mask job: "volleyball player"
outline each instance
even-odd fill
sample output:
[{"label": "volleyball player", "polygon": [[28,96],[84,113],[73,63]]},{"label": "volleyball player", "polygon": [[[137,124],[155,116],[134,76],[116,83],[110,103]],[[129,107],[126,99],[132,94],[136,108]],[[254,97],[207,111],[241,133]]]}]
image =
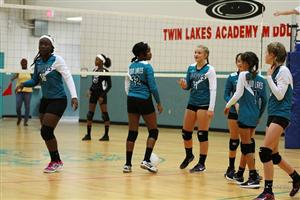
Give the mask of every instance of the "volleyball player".
[{"label": "volleyball player", "polygon": [[157,169],[150,161],[150,157],[152,153],[155,143],[158,137],[159,132],[157,128],[157,119],[154,106],[153,105],[152,98],[152,94],[157,104],[156,106],[159,113],[163,111],[157,87],[155,82],[154,73],[152,66],[147,62],[152,58],[151,50],[148,44],[143,42],[138,42],[140,43],[135,44],[132,50],[135,57],[133,58],[131,64],[129,65],[128,78],[126,83],[125,81],[125,88],[127,88],[127,100],[128,122],[129,130],[127,139],[126,144],[126,162],[123,168],[123,173],[130,173],[132,170],[132,163],[131,163],[135,142],[138,135],[138,131],[140,116],[142,116],[146,124],[149,133],[146,144],[146,149],[143,161],[141,162],[140,167],[156,174]]},{"label": "volleyball player", "polygon": [[[109,76],[99,76],[97,75],[92,77],[92,84],[89,90],[89,110],[87,114],[87,133],[82,139],[83,141],[87,140],[91,140],[91,134],[92,122],[97,103],[98,101],[102,114],[102,118],[104,122],[105,128],[105,132],[103,136],[98,140],[101,141],[109,141],[109,134],[108,136],[109,130],[110,120],[109,115],[107,109],[107,94],[111,88],[112,84],[111,83],[111,77]],[[111,65],[111,59],[102,54],[100,54],[96,56],[95,63],[96,68],[95,66],[94,72],[108,72],[108,69]],[[103,67],[105,66],[106,68]]]},{"label": "volleyball player", "polygon": [[33,87],[40,83],[42,90],[42,97],[39,108],[41,125],[41,135],[47,146],[51,159],[51,161],[44,170],[45,173],[52,173],[62,169],[63,165],[58,150],[56,138],[54,134],[54,130],[65,110],[67,106],[67,98],[62,79],[64,79],[70,92],[72,100],[71,99],[71,104],[74,110],[76,110],[78,106],[78,100],[75,85],[71,74],[62,57],[54,54],[54,42],[52,38],[47,35],[40,36],[39,45],[39,51],[33,63],[35,65],[34,72],[32,79],[20,84],[15,90],[21,89],[24,87]]},{"label": "volleyball player", "polygon": [[183,161],[180,166],[180,170],[186,168],[190,162],[194,159],[194,156],[192,150],[193,145],[192,140],[192,135],[194,128],[196,121],[198,125],[198,130],[197,134],[200,145],[200,152],[199,161],[190,171],[191,173],[198,172],[202,172],[206,170],[205,163],[207,155],[208,149],[208,132],[211,121],[214,115],[214,111],[216,96],[216,92],[217,84],[216,75],[214,67],[210,65],[208,60],[209,54],[209,50],[206,46],[200,45],[195,48],[194,57],[196,63],[192,64],[188,67],[187,73],[185,79],[180,79],[178,82],[182,89],[190,90],[190,95],[187,107],[185,112],[182,133],[186,155],[185,159]]},{"label": "volleyball player", "polygon": [[[230,180],[234,180],[235,170],[235,165],[236,151],[238,147],[240,142],[239,137],[237,119],[238,119],[238,115],[237,113],[239,104],[237,102],[235,105],[231,107],[228,116],[228,124],[230,136],[229,145],[229,165],[225,173],[225,177]],[[231,74],[229,76],[227,79],[224,94],[224,98],[226,102],[228,102],[236,90],[236,86],[239,74],[243,69],[241,58],[241,53],[239,53],[238,55],[237,53],[235,60],[238,71]],[[242,156],[241,159],[246,160]]]},{"label": "volleyball player", "polygon": [[254,154],[255,150],[255,146],[253,146],[251,140],[252,134],[256,127],[258,123],[260,118],[265,110],[267,98],[266,93],[266,85],[265,81],[263,77],[257,74],[259,61],[255,53],[251,52],[246,52],[241,55],[242,65],[249,70],[240,73],[239,75],[238,82],[236,87],[236,91],[226,105],[224,112],[227,116],[230,110],[230,107],[238,101],[239,103],[238,120],[239,132],[241,139],[241,153],[245,156],[247,165],[248,165],[250,175],[248,181],[244,182],[240,186],[244,188],[258,188],[260,180],[257,172],[255,168]]},{"label": "volleyball player", "polygon": [[[245,181],[243,176],[246,166],[246,160],[245,156],[241,153],[239,168],[237,172],[235,170],[235,164],[234,166],[236,155],[236,150],[238,147],[240,142],[239,129],[237,121],[238,119],[238,110],[239,106],[238,102],[231,107],[228,116],[228,125],[230,134],[229,147],[229,165],[224,175],[228,180],[237,182],[237,184],[241,184]],[[239,73],[243,71],[247,71],[248,67],[242,64],[241,56],[242,52],[236,55],[236,64],[238,71],[234,73],[230,74],[226,82],[224,97],[225,101],[228,102],[236,90],[236,87],[238,79]],[[251,143],[254,154],[255,152],[255,141],[254,137],[255,133],[255,128],[251,134]]]},{"label": "volleyball player", "polygon": [[278,42],[273,42],[268,45],[265,55],[265,62],[270,65],[267,71],[267,81],[271,91],[271,95],[269,99],[268,110],[268,118],[265,138],[259,153],[260,158],[264,166],[264,172],[265,184],[264,191],[255,200],[271,200],[275,199],[272,189],[274,172],[274,165],[278,165],[282,169],[291,177],[293,182],[291,192],[288,194],[292,197],[299,191],[300,185],[300,177],[293,167],[292,167],[280,156],[278,147],[281,135],[289,123],[290,119],[292,102],[293,84],[292,76],[288,68],[284,64],[287,54],[284,46]]}]

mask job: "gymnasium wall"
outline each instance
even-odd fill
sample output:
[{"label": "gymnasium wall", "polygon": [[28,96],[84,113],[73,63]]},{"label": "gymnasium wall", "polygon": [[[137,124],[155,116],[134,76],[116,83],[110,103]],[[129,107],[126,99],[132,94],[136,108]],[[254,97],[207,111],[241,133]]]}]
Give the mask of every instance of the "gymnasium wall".
[{"label": "gymnasium wall", "polygon": [[[122,2],[114,0],[101,2],[92,0],[85,4],[76,1],[69,3],[57,0],[48,1],[36,0],[26,0],[27,5],[94,10],[98,12],[96,17],[88,12],[84,13],[86,18],[82,23],[71,23],[61,20],[49,19],[49,34],[53,36],[55,40],[56,52],[64,57],[71,70],[77,72],[82,68],[93,68],[96,54],[103,53],[112,58],[113,65],[110,70],[118,72],[125,71],[132,56],[130,51],[134,43],[141,40],[149,42],[152,48],[153,56],[152,62],[156,72],[185,72],[188,65],[193,62],[193,51],[195,46],[199,44],[206,44],[211,50],[210,63],[215,66],[218,73],[228,74],[235,70],[234,59],[236,53],[248,50],[254,51],[263,59],[264,47],[271,41],[279,41],[283,43],[289,48],[289,37],[285,30],[283,34],[275,34],[282,24],[291,23],[291,16],[273,18],[273,13],[277,10],[291,9],[299,5],[299,1],[263,1],[266,7],[264,14],[247,20],[220,20],[209,17],[205,12],[205,6],[200,5],[193,0],[179,1],[163,1],[159,3],[153,3],[153,1],[126,1]],[[37,53],[38,37],[32,36],[32,29],[28,23],[28,19],[32,19],[33,12],[26,11],[25,16],[21,8],[18,11],[0,8],[0,51],[5,52],[5,61],[4,66],[13,69],[20,69],[19,61],[24,56],[31,62]],[[183,114],[187,101],[188,93],[179,89],[176,83],[176,78],[157,78],[160,93],[166,111],[159,118],[159,124],[181,126]],[[187,39],[187,36],[191,37],[192,29],[198,27],[211,27],[214,37],[216,37],[217,27],[227,26],[225,27],[260,25],[262,23],[270,28],[270,36],[262,38],[258,35],[247,38],[241,38],[241,33],[237,38]],[[113,77],[113,87],[109,95],[109,108],[112,121],[127,122],[123,77]],[[86,91],[91,82],[90,77],[86,78],[74,75],[75,83],[80,94],[80,110],[74,114],[69,106],[64,116],[74,116],[84,120],[87,112],[88,102]],[[223,113],[224,102],[223,95],[225,79],[218,78],[218,94],[215,117],[212,124],[212,128],[226,128],[226,122]],[[15,96],[4,97],[3,115],[15,115]],[[40,91],[35,89],[32,100],[33,116],[37,116],[37,106],[40,96]],[[181,39],[170,39],[170,35],[165,33],[177,29],[183,30]],[[3,77],[3,88],[7,85],[11,75],[6,73]],[[40,19],[45,20],[45,9],[39,13]],[[25,2],[16,0],[12,1],[6,0],[5,3],[18,3]],[[96,112],[95,119],[100,121],[100,114]],[[54,12],[54,16],[60,16],[60,12]],[[104,12],[110,12],[107,16]],[[267,68],[263,66],[263,71]],[[261,124],[265,124],[264,119]]]},{"label": "gymnasium wall", "polygon": [[[163,78],[161,77],[156,79],[160,95],[160,98],[164,108],[164,112],[158,116],[158,121],[159,125],[171,126],[175,126],[177,127],[182,126],[183,117],[187,104],[189,92],[183,90],[178,86],[177,82],[177,78]],[[112,88],[108,95],[108,108],[110,116],[111,121],[115,122],[124,123],[128,123],[127,114],[126,99],[127,97],[124,90],[124,77],[112,77]],[[223,98],[225,83],[226,79],[218,78],[217,98],[215,110],[215,115],[210,128],[217,129],[227,129],[227,122],[223,112],[225,106],[225,102]],[[92,79],[89,77],[85,78],[81,78],[80,105],[79,120],[86,120],[86,115],[88,111],[88,99],[86,96],[87,90],[89,89]],[[266,123],[266,112],[265,112],[257,129],[259,131],[264,131]],[[99,106],[98,105],[95,114],[94,119],[98,121],[102,121],[101,114]]]}]

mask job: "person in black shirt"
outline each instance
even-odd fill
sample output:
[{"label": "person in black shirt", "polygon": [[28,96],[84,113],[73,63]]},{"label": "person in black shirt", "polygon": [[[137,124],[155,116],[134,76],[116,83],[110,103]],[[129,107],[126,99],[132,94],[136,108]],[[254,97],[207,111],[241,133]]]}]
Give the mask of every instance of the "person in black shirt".
[{"label": "person in black shirt", "polygon": [[[89,110],[87,114],[87,133],[82,139],[83,141],[90,140],[91,140],[91,134],[92,122],[97,102],[99,102],[100,107],[102,114],[102,118],[104,122],[105,128],[105,132],[103,136],[98,140],[101,141],[109,141],[109,134],[108,136],[110,121],[109,115],[107,109],[107,94],[111,88],[112,84],[111,83],[111,77],[109,76],[103,76],[95,75],[97,76],[93,76],[92,84],[89,90]],[[111,65],[111,59],[102,54],[100,54],[96,56],[95,63],[96,68],[95,66],[94,72],[108,72],[108,69]]]}]

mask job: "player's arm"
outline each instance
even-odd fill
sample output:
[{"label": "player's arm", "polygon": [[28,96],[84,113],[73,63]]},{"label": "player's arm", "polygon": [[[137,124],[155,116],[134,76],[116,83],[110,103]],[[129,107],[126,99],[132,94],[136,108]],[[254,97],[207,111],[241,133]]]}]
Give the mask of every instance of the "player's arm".
[{"label": "player's arm", "polygon": [[209,109],[207,110],[211,111],[214,111],[215,104],[216,98],[217,83],[217,79],[215,70],[212,66],[209,70],[210,71],[206,74],[208,78],[209,83],[210,97]]},{"label": "player's arm", "polygon": [[231,98],[226,105],[226,108],[229,108],[237,102],[242,96],[244,92],[244,88],[246,80],[246,73],[240,73],[238,80],[236,91],[232,97]]},{"label": "player's arm", "polygon": [[186,77],[184,78],[182,78],[177,81],[181,88],[185,90],[189,90],[190,88],[190,78],[189,67],[186,74]]},{"label": "player's arm", "polygon": [[293,15],[291,14],[299,15],[300,13],[297,9],[290,9],[292,10],[280,11],[276,11],[274,14],[274,16],[287,15]]},{"label": "player's arm", "polygon": [[229,101],[231,97],[231,93],[233,90],[233,85],[231,80],[231,76],[229,74],[229,77],[227,79],[224,92],[224,99],[227,103]]},{"label": "player's arm", "polygon": [[260,100],[261,98],[261,104],[259,117],[260,119],[262,115],[265,110],[267,103],[267,94],[266,89],[265,85],[266,87],[266,82],[264,81],[263,80],[264,84],[263,82],[264,86],[261,94]]},{"label": "player's arm", "polygon": [[108,76],[106,77],[107,87],[104,92],[107,93],[108,93],[112,86],[112,83],[111,78],[112,77]]},{"label": "player's arm", "polygon": [[34,68],[34,72],[31,79],[20,84],[20,86],[25,87],[32,87],[36,86],[39,82],[39,77],[36,65]]},{"label": "player's arm", "polygon": [[65,62],[62,57],[57,56],[56,58],[55,65],[56,69],[62,76],[63,77],[70,92],[72,100],[73,98],[77,98],[77,94],[76,89],[72,75],[68,67],[66,66]]},{"label": "player's arm", "polygon": [[149,65],[145,68],[146,72],[146,77],[149,88],[157,104],[160,104],[160,99],[157,87],[154,76],[154,72],[153,69],[151,65]]},{"label": "player's arm", "polygon": [[271,91],[274,95],[279,101],[283,99],[286,92],[288,88],[290,82],[293,82],[289,80],[290,78],[289,72],[287,68],[283,68],[276,76],[277,86],[274,82],[271,75],[268,75],[267,77],[267,81],[271,90]]}]

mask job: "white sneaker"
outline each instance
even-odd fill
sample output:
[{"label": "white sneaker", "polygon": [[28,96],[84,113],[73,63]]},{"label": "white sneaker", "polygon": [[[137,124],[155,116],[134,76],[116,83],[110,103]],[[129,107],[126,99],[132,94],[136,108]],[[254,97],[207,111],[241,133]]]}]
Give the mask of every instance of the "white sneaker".
[{"label": "white sneaker", "polygon": [[142,169],[146,169],[151,172],[153,173],[157,173],[158,169],[150,162],[144,161],[142,161],[140,165],[140,166]]},{"label": "white sneaker", "polygon": [[128,165],[124,165],[123,168],[123,173],[131,173],[132,171],[132,166]]}]

